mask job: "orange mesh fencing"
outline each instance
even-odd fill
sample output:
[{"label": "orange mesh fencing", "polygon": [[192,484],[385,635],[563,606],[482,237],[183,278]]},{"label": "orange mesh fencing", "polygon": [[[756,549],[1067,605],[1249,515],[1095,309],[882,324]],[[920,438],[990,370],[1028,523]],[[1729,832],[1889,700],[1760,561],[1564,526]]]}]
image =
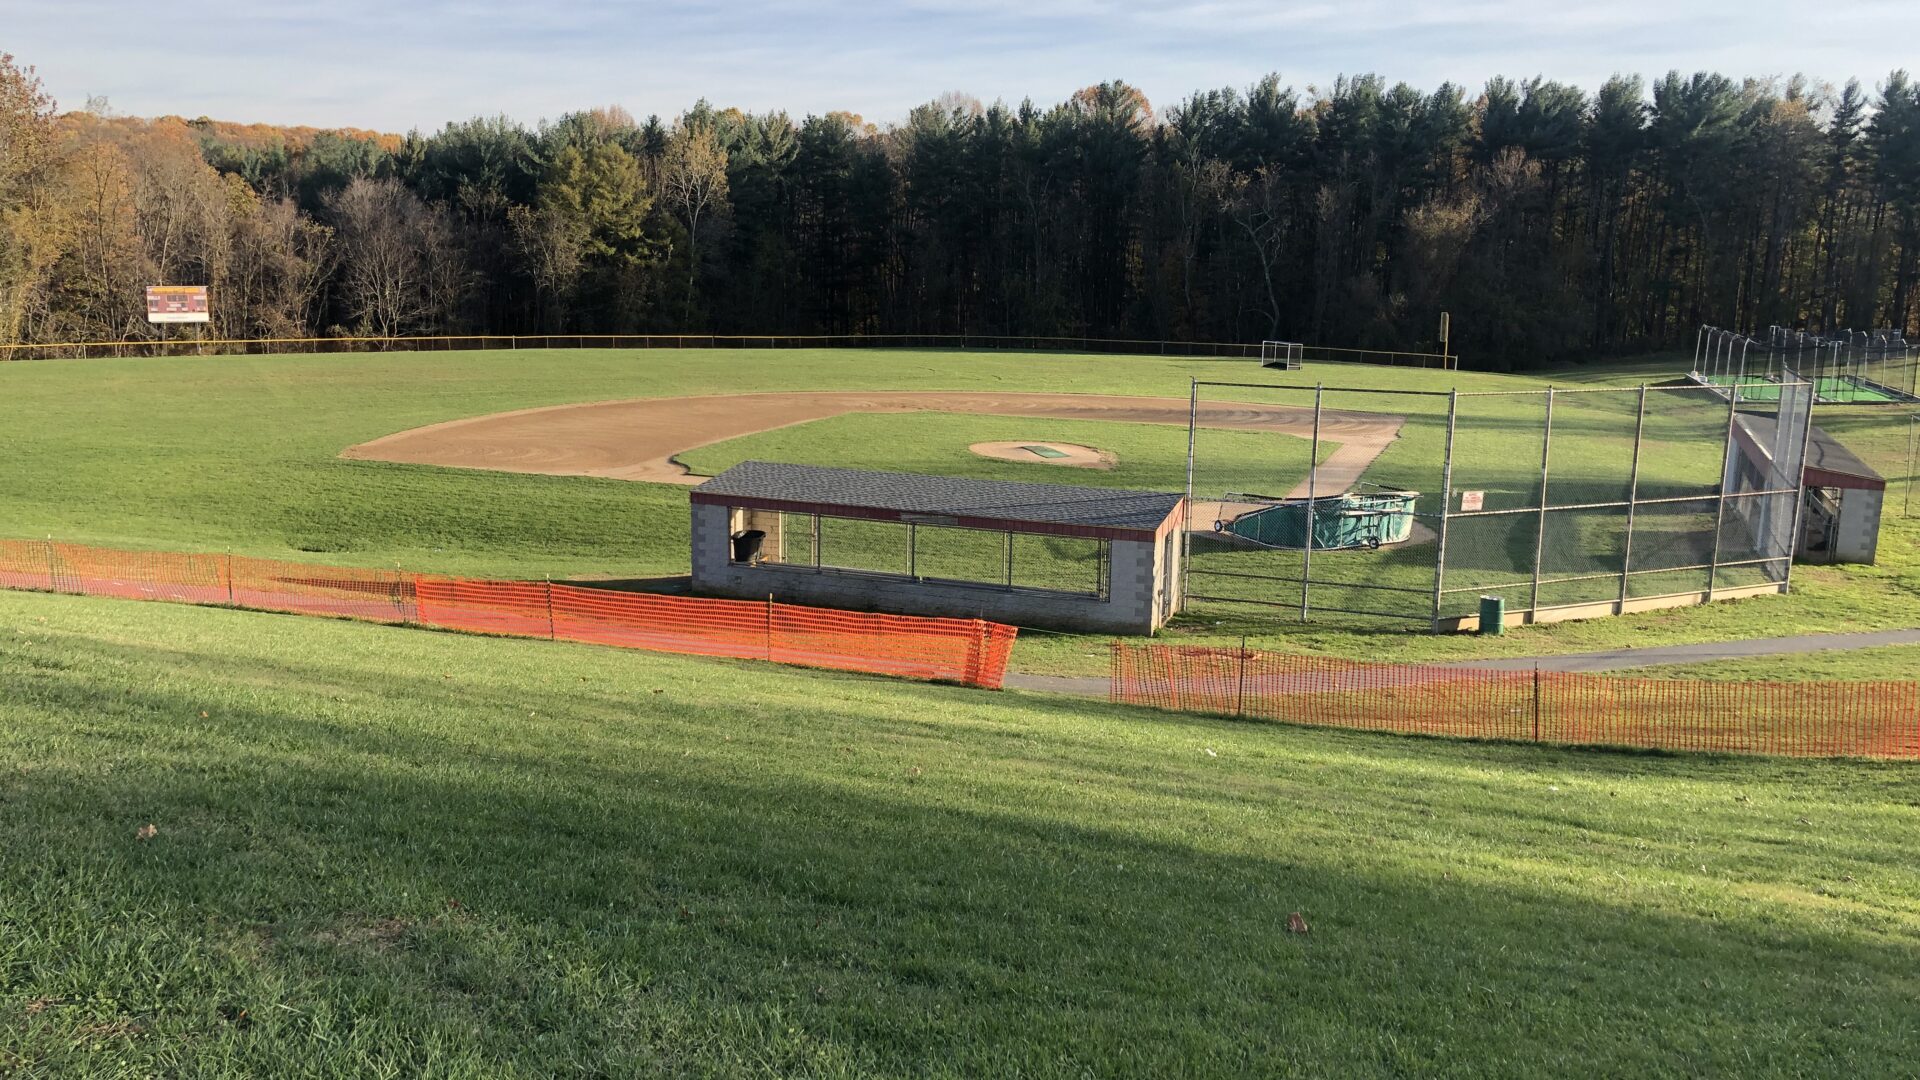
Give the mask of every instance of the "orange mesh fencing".
[{"label": "orange mesh fencing", "polygon": [[229,603],[239,607],[400,624],[417,622],[414,576],[395,570],[348,568],[239,557],[231,559],[229,570],[231,589]]},{"label": "orange mesh fencing", "polygon": [[1366,730],[1573,744],[1789,755],[1920,759],[1920,683],[1908,681],[1811,681],[1807,682],[1667,680],[1570,673],[1490,670],[1434,665],[1397,665],[1241,650],[1115,642],[1112,648],[1111,700],[1170,709]]},{"label": "orange mesh fencing", "polygon": [[118,550],[51,542],[48,546],[55,591],[85,595],[204,604],[224,604],[229,602],[225,556]]},{"label": "orange mesh fencing", "polygon": [[0,540],[0,588],[41,591],[56,591],[51,545],[43,541]]},{"label": "orange mesh fencing", "polygon": [[422,625],[471,632],[512,636],[548,638],[552,637],[548,587],[543,582],[481,581],[460,579],[421,577],[415,583],[418,622]]},{"label": "orange mesh fencing", "polygon": [[683,654],[758,659],[796,665],[957,682],[988,688],[1001,687],[1016,633],[1013,627],[977,620],[867,614],[762,602],[663,596],[519,581],[484,581],[221,555],[130,551],[50,542],[0,540],[0,588],[228,606],[523,637],[545,638]]},{"label": "orange mesh fencing", "polygon": [[556,637],[566,640],[705,656],[772,659],[769,609],[765,602],[713,600],[619,592],[569,586],[553,586]]},{"label": "orange mesh fencing", "polygon": [[977,620],[858,613],[774,603],[655,595],[531,582],[422,578],[416,582],[419,621],[425,625],[483,633],[539,637],[683,654],[767,660],[785,664],[949,681],[996,689],[1002,684],[1015,633],[1014,628]]}]

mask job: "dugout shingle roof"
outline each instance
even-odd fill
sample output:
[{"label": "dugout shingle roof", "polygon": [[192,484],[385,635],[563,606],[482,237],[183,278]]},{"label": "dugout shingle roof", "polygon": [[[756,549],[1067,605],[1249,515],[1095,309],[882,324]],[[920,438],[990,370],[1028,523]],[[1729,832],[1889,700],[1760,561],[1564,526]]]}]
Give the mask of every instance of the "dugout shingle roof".
[{"label": "dugout shingle roof", "polygon": [[746,460],[693,489],[694,501],[807,513],[837,514],[874,519],[1089,536],[1150,535],[1162,529],[1184,500],[1181,494],[1035,483],[979,480],[933,475],[837,468]]},{"label": "dugout shingle roof", "polygon": [[[1804,472],[1804,482],[1809,485],[1848,488],[1885,489],[1885,479],[1881,474],[1830,434],[1817,426],[1812,426],[1808,434]],[[1771,445],[1777,430],[1777,418],[1763,414],[1741,414],[1737,419],[1739,426],[1752,433],[1760,447]]]}]

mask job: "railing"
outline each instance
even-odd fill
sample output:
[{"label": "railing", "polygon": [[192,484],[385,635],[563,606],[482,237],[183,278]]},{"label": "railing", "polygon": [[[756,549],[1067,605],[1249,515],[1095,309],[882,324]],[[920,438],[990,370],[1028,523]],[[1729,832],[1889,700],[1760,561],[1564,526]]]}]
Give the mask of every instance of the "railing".
[{"label": "railing", "polygon": [[982,620],[870,614],[765,602],[651,595],[529,581],[491,581],[416,575],[402,571],[338,567],[227,555],[129,551],[47,541],[0,540],[0,588],[225,606],[513,636],[600,644],[658,652],[764,660],[794,665],[955,682],[986,688],[1001,686],[1017,630]]},{"label": "railing", "polygon": [[[988,349],[1152,355],[1180,358],[1259,359],[1260,344],[1033,335],[908,334],[795,335],[630,334],[615,335],[551,334],[547,335],[449,335],[386,337],[306,337],[245,339],[191,338],[0,344],[0,361],[19,359],[340,352],[598,348],[611,349],[787,349],[791,348]],[[1307,359],[1334,362],[1440,366],[1459,359],[1430,353],[1306,346]]]},{"label": "railing", "polygon": [[1569,673],[1370,663],[1317,656],[1286,655],[1238,649],[1116,643],[1112,647],[1111,700],[1175,710],[1364,730],[1551,743],[1826,757],[1920,759],[1920,681],[1810,681],[1802,682],[1669,680]]}]

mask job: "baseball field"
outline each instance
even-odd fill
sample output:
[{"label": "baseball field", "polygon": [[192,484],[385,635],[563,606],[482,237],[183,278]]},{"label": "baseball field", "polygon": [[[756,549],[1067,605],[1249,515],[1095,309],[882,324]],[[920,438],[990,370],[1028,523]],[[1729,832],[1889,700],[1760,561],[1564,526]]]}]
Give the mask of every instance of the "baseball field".
[{"label": "baseball field", "polygon": [[[1185,717],[1075,699],[215,609],[0,591],[0,1075],[865,1075],[1896,1074],[1911,1065],[1920,940],[1920,780],[1910,765],[1606,752],[1392,737]],[[583,350],[52,361],[0,365],[0,536],[513,578],[637,580],[687,572],[687,482],[748,458],[1175,491],[1184,484],[1188,380],[1259,380],[1251,362],[980,352]],[[1459,658],[1914,626],[1920,529],[1899,513],[1908,432],[1885,413],[1824,408],[1816,419],[1888,476],[1892,491],[1876,567],[1796,567],[1793,594],[1468,638],[1223,611],[1180,621],[1168,637],[1379,659]],[[1289,491],[1308,469],[1297,421],[1254,392],[1205,426],[1219,482],[1252,491]],[[1391,481],[1429,453],[1436,406],[1406,398],[1391,411],[1347,410],[1325,434],[1324,472]],[[1684,365],[1663,361],[1529,377],[1326,365],[1291,377],[1408,389],[1532,389],[1664,381]],[[1014,668],[1061,675],[1104,671],[1104,638],[1033,633],[1018,640]],[[1769,659],[1767,676],[1905,677],[1913,650]],[[1523,468],[1538,444],[1519,421],[1490,425],[1478,454]],[[1686,672],[1753,677],[1753,663]]]},{"label": "baseball field", "polygon": [[[688,564],[685,484],[751,456],[817,464],[1164,490],[1183,489],[1189,379],[1362,385],[1390,389],[1525,390],[1670,381],[1685,359],[1527,376],[1325,364],[1278,379],[1249,362],[1023,353],[835,350],[582,350],[215,357],[22,363],[0,366],[0,413],[9,467],[0,476],[0,534],[140,548],[217,552],[497,577],[622,579],[684,574]],[[1889,509],[1876,567],[1796,567],[1793,597],[1540,627],[1491,640],[1409,633],[1399,624],[1333,619],[1302,625],[1265,611],[1220,607],[1176,627],[1173,639],[1376,658],[1451,659],[1911,626],[1910,598],[1920,594],[1920,522]],[[1350,408],[1322,434],[1322,479],[1354,477],[1432,488],[1445,398],[1367,399],[1373,416]],[[1239,390],[1245,408],[1227,407],[1201,434],[1207,481],[1220,488],[1286,493],[1304,478],[1308,446],[1298,416],[1262,415],[1263,402],[1303,398]],[[1537,422],[1521,399],[1485,398],[1486,421],[1461,457],[1529,479],[1539,460]],[[1890,477],[1897,507],[1908,468],[1904,415],[1823,408],[1818,421]],[[1015,652],[1016,670],[1068,674],[1104,671],[1102,639],[1029,634]],[[1007,460],[970,451],[975,442],[1079,443],[1113,454],[1104,470]],[[1558,484],[1617,466],[1618,444],[1601,438],[1559,462]],[[1430,546],[1379,562],[1414,587],[1432,582]],[[1718,472],[1680,441],[1665,460],[1676,483]]]}]

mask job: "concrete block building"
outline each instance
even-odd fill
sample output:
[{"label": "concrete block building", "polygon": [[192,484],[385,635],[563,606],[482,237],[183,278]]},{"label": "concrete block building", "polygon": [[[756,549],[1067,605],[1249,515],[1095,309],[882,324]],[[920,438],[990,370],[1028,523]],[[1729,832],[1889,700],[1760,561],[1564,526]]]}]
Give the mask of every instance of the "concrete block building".
[{"label": "concrete block building", "polygon": [[1180,494],[999,481],[747,461],[692,489],[692,587],[696,593],[908,614],[975,617],[1033,627],[1126,634],[1151,634],[1180,608],[1180,541],[1188,506]]},{"label": "concrete block building", "polygon": [[[1884,477],[1824,429],[1812,425],[1806,432],[1805,456],[1801,472],[1802,506],[1799,535],[1794,538],[1793,556],[1799,561],[1814,563],[1875,563],[1886,485]],[[1779,446],[1782,430],[1774,416],[1743,414],[1736,419],[1734,449],[1740,456],[1731,467],[1736,490],[1763,482],[1754,478],[1774,461],[1793,457]]]},{"label": "concrete block building", "polygon": [[1810,432],[1804,479],[1806,506],[1798,553],[1806,562],[1875,563],[1887,481],[1872,467],[1822,429],[1815,427]]}]

